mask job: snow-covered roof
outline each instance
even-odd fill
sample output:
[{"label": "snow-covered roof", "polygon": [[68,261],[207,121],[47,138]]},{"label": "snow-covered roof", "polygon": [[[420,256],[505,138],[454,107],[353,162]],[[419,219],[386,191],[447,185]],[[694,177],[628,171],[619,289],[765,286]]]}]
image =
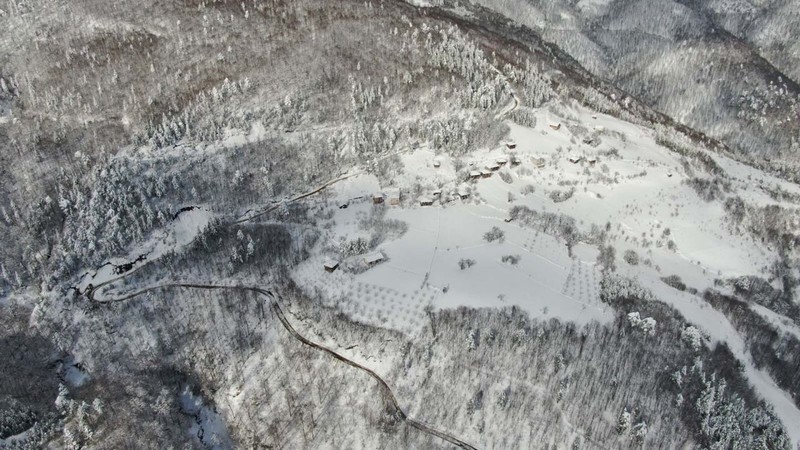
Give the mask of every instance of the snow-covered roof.
[{"label": "snow-covered roof", "polygon": [[371,264],[382,261],[384,259],[384,255],[380,252],[376,252],[374,253],[368,254],[364,256],[364,260],[367,264]]},{"label": "snow-covered roof", "polygon": [[392,198],[399,198],[400,196],[400,189],[398,188],[386,188],[388,189],[384,189],[384,193],[387,197]]},{"label": "snow-covered roof", "polygon": [[332,259],[328,259],[324,261],[323,266],[326,268],[330,269],[334,269],[339,266],[339,261],[337,261]]},{"label": "snow-covered roof", "polygon": [[473,177],[476,177],[481,175],[481,171],[475,170],[469,172],[469,175]]}]

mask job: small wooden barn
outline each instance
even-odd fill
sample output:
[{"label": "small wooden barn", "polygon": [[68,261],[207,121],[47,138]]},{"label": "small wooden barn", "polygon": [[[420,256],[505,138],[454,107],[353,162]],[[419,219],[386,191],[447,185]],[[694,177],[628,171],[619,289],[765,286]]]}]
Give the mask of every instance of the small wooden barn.
[{"label": "small wooden barn", "polygon": [[331,259],[327,259],[323,264],[324,270],[328,272],[333,272],[338,268],[340,263],[337,261]]},{"label": "small wooden barn", "polygon": [[376,253],[371,253],[364,256],[364,263],[368,265],[368,266],[372,266],[377,264],[381,262],[385,259],[384,255],[380,252],[374,252]]}]

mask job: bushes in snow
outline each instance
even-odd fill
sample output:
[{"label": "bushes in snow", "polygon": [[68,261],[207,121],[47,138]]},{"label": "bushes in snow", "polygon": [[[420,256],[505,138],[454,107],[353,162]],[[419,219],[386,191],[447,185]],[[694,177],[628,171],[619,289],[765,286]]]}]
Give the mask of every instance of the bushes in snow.
[{"label": "bushes in snow", "polygon": [[524,108],[518,108],[510,113],[508,117],[510,120],[520,125],[531,128],[535,128],[537,123],[535,114],[532,110],[522,107]]},{"label": "bushes in snow", "polygon": [[621,299],[634,298],[640,299],[645,301],[654,300],[655,298],[651,292],[640,285],[634,280],[629,278],[616,275],[608,275],[603,277],[600,284],[601,289],[600,294],[601,300],[606,303],[613,304]]},{"label": "bushes in snow", "polygon": [[716,309],[722,312],[741,335],[744,340],[756,366],[765,369],[780,387],[791,394],[795,404],[800,408],[800,379],[797,375],[797,371],[800,366],[800,341],[791,333],[783,332],[775,327],[766,319],[758,313],[750,308],[747,303],[738,299],[713,290],[707,290],[702,297]]},{"label": "bushes in snow", "polygon": [[616,251],[614,247],[610,245],[600,245],[599,248],[600,251],[597,257],[597,263],[600,267],[602,273],[607,274],[608,272],[612,272],[616,270],[615,259]]},{"label": "bushes in snow", "polygon": [[699,197],[705,201],[709,202],[723,198],[723,190],[725,187],[719,178],[708,179],[704,178],[693,177],[685,181],[688,186],[695,190]]},{"label": "bushes in snow", "polygon": [[484,234],[484,240],[491,243],[496,241],[503,242],[505,238],[505,233],[499,228],[495,226],[489,231]]},{"label": "bushes in snow", "polygon": [[535,186],[530,184],[526,184],[520,191],[522,195],[528,195],[535,192]]},{"label": "bushes in snow", "polygon": [[506,255],[501,258],[501,262],[513,265],[517,265],[522,257],[519,255]]},{"label": "bushes in snow", "polygon": [[649,317],[642,319],[639,312],[632,312],[627,314],[628,321],[632,328],[638,329],[646,334],[651,335],[655,335],[656,320],[651,317]]},{"label": "bushes in snow", "polygon": [[639,264],[639,257],[637,253],[633,250],[628,249],[624,252],[623,256],[623,260],[630,265],[634,265],[634,266]]},{"label": "bushes in snow", "polygon": [[363,238],[359,237],[348,241],[344,241],[341,246],[341,252],[343,256],[348,257],[356,256],[362,254],[366,253],[369,249],[369,245],[368,241]]},{"label": "bushes in snow", "polygon": [[660,278],[664,283],[680,291],[686,291],[687,287],[685,283],[684,284],[679,276],[675,274]]},{"label": "bushes in snow", "polygon": [[546,212],[542,212],[530,209],[524,206],[514,206],[509,213],[510,218],[524,225],[565,240],[570,247],[579,241],[582,237],[574,218],[564,215]]},{"label": "bushes in snow", "polygon": [[554,203],[558,203],[563,202],[569,200],[573,196],[575,192],[575,187],[565,191],[557,190],[551,191],[548,195]]},{"label": "bushes in snow", "polygon": [[[784,286],[789,285],[792,287],[788,293],[784,290],[775,289],[768,281],[762,278],[754,276],[744,276],[728,280],[726,284],[732,286],[736,295],[744,299],[761,305],[779,314],[784,315],[792,319],[800,325],[800,305],[794,302],[793,297],[793,288],[792,283],[784,282]],[[793,276],[789,272],[786,277]]]},{"label": "bushes in snow", "polygon": [[458,264],[460,269],[464,270],[473,266],[477,263],[474,259],[470,259],[462,258],[459,262]]},{"label": "bushes in snow", "polygon": [[682,329],[681,334],[681,340],[687,345],[694,350],[699,350],[703,344],[703,338],[702,334],[699,329],[690,325]]}]

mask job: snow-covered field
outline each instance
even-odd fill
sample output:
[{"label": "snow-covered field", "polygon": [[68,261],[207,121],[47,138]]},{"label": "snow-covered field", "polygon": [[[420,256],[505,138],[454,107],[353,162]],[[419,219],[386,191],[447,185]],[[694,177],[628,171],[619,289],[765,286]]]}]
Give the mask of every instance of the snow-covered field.
[{"label": "snow-covered field", "polygon": [[[714,288],[714,279],[748,275],[766,276],[767,267],[778,257],[774,250],[748,235],[729,231],[723,206],[719,201],[706,202],[684,181],[692,176],[711,178],[698,167],[688,174],[679,155],[657,144],[655,131],[581,108],[570,109],[562,118],[545,108],[537,111],[537,127],[530,128],[511,123],[508,139],[517,145],[511,150],[504,143],[463,156],[461,171],[453,159],[425,146],[400,156],[405,169],[390,182],[402,190],[401,205],[372,204],[371,195],[384,189],[373,175],[358,175],[332,187],[337,205],[352,200],[346,210],[330,206],[334,213],[327,228],[324,250],[298,267],[292,276],[300,286],[357,320],[414,334],[425,322],[425,308],[490,307],[518,306],[537,318],[556,317],[579,324],[612,319],[613,311],[599,300],[600,269],[596,263],[599,248],[581,242],[569,253],[564,240],[506,219],[514,205],[573,217],[583,233],[593,226],[608,230],[607,244],[616,248],[616,267],[621,274],[637,279],[702,329],[713,341],[726,341],[744,364],[749,378],[787,424],[800,423],[800,412],[767,375],[753,367],[741,339],[726,318],[695,295],[678,291],[661,282],[660,277],[677,274],[691,289]],[[323,262],[339,258],[338,243],[360,237],[368,240],[371,231],[358,224],[374,208],[388,208],[385,218],[405,222],[409,229],[400,237],[382,242],[378,248],[387,259],[371,267],[353,271],[342,267],[360,267],[358,255],[332,273],[324,271]],[[759,186],[778,186],[792,193],[799,189],[720,156],[712,156],[725,171],[733,193],[754,204],[776,203]],[[507,162],[487,177],[469,179],[468,172],[485,170],[504,158]],[[502,241],[486,242],[483,234],[497,226],[505,235]],[[621,258],[627,249],[637,253],[640,263],[632,266]],[[553,191],[567,193],[565,201],[553,201]],[[759,311],[775,324],[781,320],[772,313]],[[787,427],[795,442],[800,442],[800,432]],[[582,139],[590,134],[600,145],[590,145]],[[575,137],[576,125],[588,130]],[[423,199],[433,200],[432,205],[421,205]],[[467,259],[474,264],[461,268]],[[510,164],[514,156],[520,164]]]},{"label": "snow-covered field", "polygon": [[[553,316],[580,323],[611,318],[598,297],[599,271],[595,264],[597,248],[581,244],[570,258],[564,240],[505,220],[514,205],[573,217],[585,233],[594,224],[601,228],[609,224],[609,243],[617,249],[617,265],[622,272],[637,278],[644,271],[656,278],[676,274],[689,286],[702,290],[714,286],[714,279],[762,273],[777,256],[761,243],[727,231],[722,204],[702,201],[693,189],[681,182],[687,178],[680,156],[656,144],[654,131],[580,108],[569,113],[602,141],[594,148],[569,131],[577,124],[543,109],[539,110],[535,129],[510,123],[510,140],[517,144],[513,151],[503,144],[465,156],[466,169],[456,172],[452,158],[425,147],[401,156],[405,170],[392,181],[403,191],[402,206],[372,205],[370,196],[382,189],[374,175],[359,175],[332,187],[338,203],[361,197],[346,209],[335,209],[327,242],[368,236],[369,231],[358,227],[358,217],[368,215],[370,208],[389,208],[386,218],[407,222],[409,230],[401,237],[379,245],[387,260],[361,274],[327,273],[322,269],[323,256],[308,261],[297,270],[299,284],[320,289],[329,301],[342,301],[356,317],[405,330],[413,327],[410,321],[387,321],[378,299],[359,293],[368,286],[385,291],[388,303],[412,309],[419,290],[430,289],[432,306],[439,308],[507,306],[514,305],[524,308],[533,316]],[[466,181],[465,173],[483,168],[502,158],[509,160],[490,177]],[[742,166],[718,157],[732,178],[746,180],[749,173],[734,172]],[[482,235],[496,226],[506,234],[503,242],[486,242]],[[620,258],[625,250],[635,250],[642,262],[633,268]],[[573,192],[571,197],[558,203],[551,199],[552,191]],[[461,270],[458,263],[463,259],[475,260],[475,265]],[[504,256],[520,256],[516,264],[501,261]],[[433,205],[421,206],[421,198],[433,198]],[[510,156],[519,157],[520,165],[510,164]],[[458,191],[470,195],[463,199],[453,194]],[[583,160],[573,164],[568,157],[579,157]],[[534,163],[544,159],[544,168]]]}]

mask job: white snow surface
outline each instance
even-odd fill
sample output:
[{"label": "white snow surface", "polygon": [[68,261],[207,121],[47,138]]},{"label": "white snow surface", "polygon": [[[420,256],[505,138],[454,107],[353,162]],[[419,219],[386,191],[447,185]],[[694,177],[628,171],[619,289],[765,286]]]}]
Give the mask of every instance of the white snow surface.
[{"label": "white snow surface", "polygon": [[154,231],[146,241],[131,248],[125,257],[111,258],[108,263],[102,266],[95,271],[85,273],[77,286],[83,293],[90,283],[95,286],[122,277],[125,273],[119,274],[115,273],[115,267],[124,264],[134,262],[144,254],[145,260],[134,263],[133,271],[147,260],[155,260],[169,251],[177,251],[193,241],[196,236],[208,225],[213,217],[213,213],[207,207],[195,207],[193,209],[182,212],[164,228]]},{"label": "white snow surface", "polygon": [[[510,133],[494,147],[482,149],[463,157],[464,168],[456,172],[454,158],[426,146],[400,155],[404,169],[383,184],[400,187],[404,201],[398,206],[372,204],[370,195],[385,188],[374,175],[360,174],[333,186],[331,195],[339,204],[351,200],[348,209],[332,207],[334,215],[319,253],[295,269],[293,276],[298,285],[358,320],[412,334],[426,323],[425,308],[490,307],[518,306],[534,317],[545,319],[553,317],[582,324],[613,319],[613,311],[599,300],[598,248],[579,243],[570,256],[563,239],[505,220],[514,205],[573,217],[581,230],[587,233],[593,224],[608,230],[608,243],[616,248],[618,273],[638,280],[661,300],[671,304],[713,341],[726,341],[746,367],[746,373],[760,395],[773,405],[796,446],[800,439],[800,411],[767,374],[755,368],[740,337],[727,319],[697,296],[670,288],[660,278],[677,274],[687,286],[700,290],[715,287],[714,279],[748,275],[767,276],[767,267],[778,258],[775,250],[747,234],[731,231],[721,201],[704,202],[684,181],[689,178],[678,155],[656,143],[656,131],[576,106],[559,115],[547,107],[536,110],[537,126],[533,129],[508,122]],[[369,237],[371,231],[359,228],[359,218],[367,216],[371,208],[388,208],[386,218],[406,222],[409,230],[399,238],[386,240],[377,247],[387,259],[370,268],[349,271],[346,264],[331,274],[323,270],[325,258],[342,259],[336,247],[340,241]],[[719,155],[712,157],[726,172],[734,194],[755,205],[775,203],[760,185],[800,193],[800,188]],[[467,180],[470,171],[515,154],[523,162],[517,166],[506,164],[488,178]],[[798,335],[798,328],[765,308],[754,309],[784,331]],[[601,142],[596,148],[582,143],[576,124],[599,135]],[[506,233],[503,242],[487,242],[482,236],[494,226]],[[420,206],[418,199],[441,189],[442,193],[432,206]],[[626,249],[636,251],[641,262],[633,267],[621,258]],[[550,197],[553,191],[567,192],[574,189],[571,198],[557,203]],[[475,265],[461,270],[458,263],[463,259],[475,260]],[[520,257],[516,264],[501,261],[508,255]],[[575,165],[567,159],[574,154],[584,159]],[[546,167],[537,168],[534,159],[544,158]],[[693,176],[711,178],[697,167]],[[503,143],[512,140],[518,145],[511,151]],[[456,191],[469,193],[466,200],[452,194]],[[557,131],[547,125],[554,122],[563,124]],[[589,164],[587,157],[597,157],[597,164]],[[435,157],[441,167],[432,166]]]},{"label": "white snow surface", "polygon": [[193,394],[187,386],[180,394],[181,409],[186,413],[194,416],[195,420],[188,431],[190,435],[198,439],[204,447],[213,450],[224,450],[234,448],[233,442],[227,430],[224,419],[215,411],[204,403],[202,398]]}]

